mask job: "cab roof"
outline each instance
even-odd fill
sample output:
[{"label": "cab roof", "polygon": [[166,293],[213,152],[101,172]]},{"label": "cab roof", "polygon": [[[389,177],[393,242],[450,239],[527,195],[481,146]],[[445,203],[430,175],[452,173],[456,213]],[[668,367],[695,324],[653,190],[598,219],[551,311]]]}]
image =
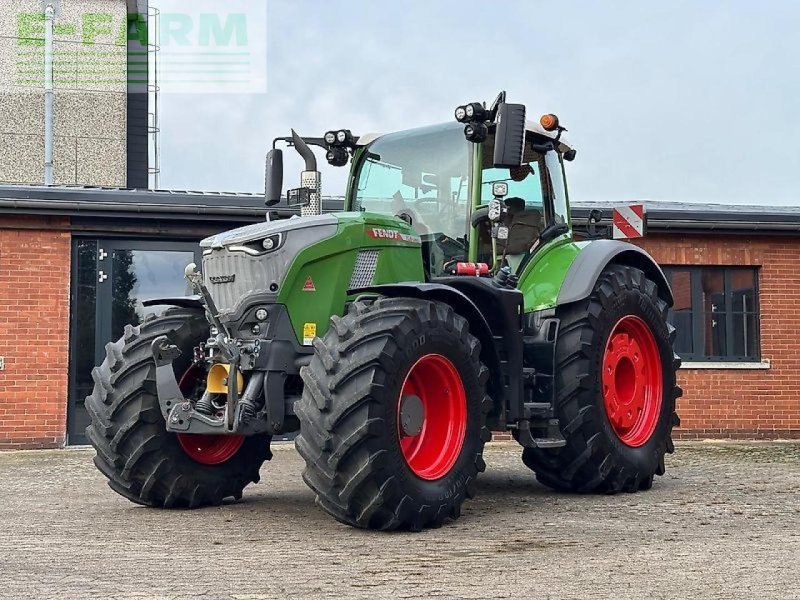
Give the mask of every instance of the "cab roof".
[{"label": "cab roof", "polygon": [[[526,120],[526,131],[534,133],[553,140],[557,137],[555,132],[546,131],[538,122],[531,120]],[[383,133],[368,133],[359,137],[357,141],[357,146],[365,146],[385,135],[389,134],[385,132]],[[562,136],[559,140],[559,151],[564,152],[574,148]],[[445,126],[449,125],[455,128],[462,128],[463,124],[455,122],[447,122],[432,125],[434,126],[438,125]],[[400,133],[399,132],[388,132],[390,133]]]}]

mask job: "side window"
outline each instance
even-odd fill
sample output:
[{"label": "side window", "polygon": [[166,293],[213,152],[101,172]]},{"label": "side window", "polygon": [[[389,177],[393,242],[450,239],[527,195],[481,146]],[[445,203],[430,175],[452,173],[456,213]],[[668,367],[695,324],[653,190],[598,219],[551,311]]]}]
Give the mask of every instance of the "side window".
[{"label": "side window", "polygon": [[675,351],[686,360],[703,361],[755,361],[760,359],[760,317],[757,288],[758,272],[756,268],[746,267],[705,267],[673,266],[663,268],[673,290],[674,305],[670,311],[669,319],[676,328]]},{"label": "side window", "polygon": [[506,182],[508,186],[508,197],[519,197],[525,201],[525,208],[543,210],[543,199],[542,172],[539,162],[527,163],[518,169],[494,168],[484,169],[482,174],[481,203],[488,204],[492,199],[492,184],[498,182]]}]

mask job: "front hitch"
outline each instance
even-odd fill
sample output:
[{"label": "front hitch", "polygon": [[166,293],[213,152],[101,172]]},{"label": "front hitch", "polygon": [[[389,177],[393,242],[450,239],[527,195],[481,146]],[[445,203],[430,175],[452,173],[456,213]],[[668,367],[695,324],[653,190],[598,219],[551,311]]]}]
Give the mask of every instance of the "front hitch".
[{"label": "front hitch", "polygon": [[[255,419],[253,407],[258,394],[263,392],[264,373],[256,372],[252,374],[240,400],[237,385],[228,385],[228,396],[222,419],[198,412],[190,401],[183,396],[176,378],[172,363],[181,353],[180,349],[169,341],[168,336],[160,336],[153,341],[151,348],[156,367],[156,389],[161,412],[165,419],[167,430],[178,433],[207,434],[217,435],[226,434],[236,434],[251,435],[259,433],[273,433],[267,421],[262,419]],[[229,381],[236,382],[238,375],[238,361],[230,363]]]}]

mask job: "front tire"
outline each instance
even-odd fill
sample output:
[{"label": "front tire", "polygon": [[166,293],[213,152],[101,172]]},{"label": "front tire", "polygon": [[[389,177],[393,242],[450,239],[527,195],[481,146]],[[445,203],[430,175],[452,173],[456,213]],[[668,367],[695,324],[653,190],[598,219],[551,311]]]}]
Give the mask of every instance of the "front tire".
[{"label": "front tire", "polygon": [[126,326],[122,339],[106,345],[106,360],[92,371],[95,384],[92,394],[86,398],[86,407],[92,420],[85,433],[97,453],[93,463],[107,477],[110,488],[135,503],[148,506],[191,508],[221,504],[225,498],[241,499],[244,486],[259,480],[259,470],[264,461],[271,459],[270,437],[264,435],[247,437],[178,435],[167,431],[155,389],[155,364],[151,349],[152,340],[165,334],[182,352],[173,364],[177,377],[190,371],[193,347],[206,340],[208,325],[201,311],[181,308],[167,309],[163,316],[148,320],[139,327]]},{"label": "front tire", "polygon": [[295,445],[307,464],[302,477],[316,495],[317,504],[339,521],[360,528],[421,530],[458,517],[464,500],[474,495],[476,476],[485,469],[483,446],[490,436],[485,419],[491,403],[485,393],[488,370],[480,363],[480,343],[469,332],[468,323],[447,304],[407,298],[383,298],[373,302],[355,302],[345,317],[333,317],[325,338],[315,340],[315,353],[310,365],[301,372],[305,386],[302,399],[294,406],[302,427]]},{"label": "front tire", "polygon": [[680,363],[672,348],[674,328],[667,323],[668,304],[659,297],[657,285],[639,269],[623,265],[609,265],[599,277],[592,294],[587,300],[559,308],[560,328],[556,351],[556,411],[567,446],[554,450],[525,448],[522,461],[534,471],[539,482],[560,491],[612,493],[650,489],[654,476],[665,473],[664,455],[675,451],[670,432],[680,422],[675,411],[676,400],[682,393],[676,382],[676,371]]}]

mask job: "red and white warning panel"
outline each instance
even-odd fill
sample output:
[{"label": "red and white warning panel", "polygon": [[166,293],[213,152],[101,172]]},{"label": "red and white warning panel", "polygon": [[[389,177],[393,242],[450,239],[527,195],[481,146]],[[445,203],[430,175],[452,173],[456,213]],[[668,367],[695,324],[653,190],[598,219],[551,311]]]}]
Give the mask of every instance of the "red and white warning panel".
[{"label": "red and white warning panel", "polygon": [[615,239],[631,239],[643,237],[646,231],[646,227],[645,208],[643,204],[632,204],[625,206],[614,208],[613,215],[612,237]]}]

